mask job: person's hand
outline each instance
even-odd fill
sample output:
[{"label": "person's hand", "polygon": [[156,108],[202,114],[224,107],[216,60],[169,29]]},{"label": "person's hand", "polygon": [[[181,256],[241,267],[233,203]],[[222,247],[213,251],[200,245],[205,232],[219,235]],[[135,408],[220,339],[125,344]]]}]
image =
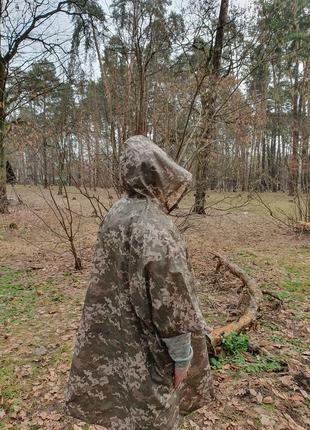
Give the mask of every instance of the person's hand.
[{"label": "person's hand", "polygon": [[174,379],[174,387],[177,388],[179,387],[182,382],[186,379],[188,371],[188,368],[175,368]]}]

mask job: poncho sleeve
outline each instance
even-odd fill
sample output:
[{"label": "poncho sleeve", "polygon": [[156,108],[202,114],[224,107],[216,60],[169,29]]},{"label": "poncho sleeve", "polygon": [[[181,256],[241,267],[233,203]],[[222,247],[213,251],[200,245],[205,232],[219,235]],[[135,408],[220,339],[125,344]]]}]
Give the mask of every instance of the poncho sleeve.
[{"label": "poncho sleeve", "polygon": [[162,341],[166,344],[170,356],[175,363],[175,369],[184,369],[188,368],[191,362],[193,355],[193,350],[191,344],[191,333],[182,334],[174,337],[166,338],[162,338]]},{"label": "poncho sleeve", "polygon": [[154,258],[149,260],[145,268],[145,280],[151,307],[152,321],[155,326],[158,333],[161,338],[168,338],[187,333],[205,332],[207,329],[194,289],[194,283],[192,274],[189,267],[186,249],[183,240],[174,240],[174,237],[167,237],[163,242],[159,252],[154,254]]}]

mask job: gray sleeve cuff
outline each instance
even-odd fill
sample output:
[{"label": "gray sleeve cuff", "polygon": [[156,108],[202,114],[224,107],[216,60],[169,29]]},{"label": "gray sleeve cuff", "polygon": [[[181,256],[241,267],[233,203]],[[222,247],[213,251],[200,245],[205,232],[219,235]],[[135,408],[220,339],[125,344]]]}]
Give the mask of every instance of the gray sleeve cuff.
[{"label": "gray sleeve cuff", "polygon": [[166,345],[168,349],[169,354],[174,362],[176,368],[185,368],[189,367],[191,360],[193,356],[193,351],[191,345],[191,333],[182,334],[174,337],[168,338],[163,338],[162,340]]}]

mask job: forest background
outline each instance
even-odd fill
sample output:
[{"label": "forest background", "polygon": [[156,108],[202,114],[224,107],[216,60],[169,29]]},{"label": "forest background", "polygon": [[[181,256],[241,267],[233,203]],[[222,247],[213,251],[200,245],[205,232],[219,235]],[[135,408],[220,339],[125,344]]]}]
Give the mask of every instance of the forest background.
[{"label": "forest background", "polygon": [[[255,1],[242,8],[238,2],[197,1],[179,4],[166,1],[113,1],[106,5],[91,0],[57,2],[39,1],[25,2],[23,7],[16,1],[2,2],[1,18],[2,24],[0,66],[0,107],[0,211],[6,212],[5,172],[9,162],[18,183],[47,186],[58,184],[61,193],[62,184],[120,189],[119,161],[125,139],[134,134],[146,134],[162,147],[176,160],[194,173],[195,201],[193,212],[203,213],[207,189],[222,191],[286,191],[292,196],[309,194],[309,138],[310,130],[309,107],[309,56],[310,40],[309,5],[307,0],[281,1]],[[300,216],[309,222],[309,199]]]},{"label": "forest background", "polygon": [[67,417],[63,412],[63,399],[75,338],[90,272],[96,233],[109,208],[123,193],[120,172],[120,160],[126,139],[135,134],[147,135],[194,175],[192,188],[171,210],[170,215],[184,234],[191,258],[201,306],[207,321],[213,328],[216,355],[212,360],[216,399],[183,422],[182,430],[302,430],[310,427],[309,403],[310,395],[309,353],[310,221],[310,0],[195,0],[191,1],[143,0],[0,0],[0,395],[0,428],[22,430],[77,430],[95,428]]}]

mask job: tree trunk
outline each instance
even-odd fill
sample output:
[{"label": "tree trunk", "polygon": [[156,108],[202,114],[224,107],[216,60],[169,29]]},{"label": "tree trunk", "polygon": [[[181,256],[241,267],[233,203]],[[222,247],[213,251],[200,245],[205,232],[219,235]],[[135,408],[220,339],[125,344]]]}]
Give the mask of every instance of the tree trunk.
[{"label": "tree trunk", "polygon": [[8,202],[6,190],[6,161],[5,156],[4,137],[5,115],[5,72],[5,64],[0,60],[0,213],[8,213]]},{"label": "tree trunk", "polygon": [[266,147],[267,149],[266,140],[266,135],[265,131],[262,131],[261,145],[262,149],[261,168],[260,176],[261,178],[260,185],[261,183],[261,191],[266,191],[267,187],[266,181],[265,176],[266,178]]},{"label": "tree trunk", "polygon": [[43,141],[43,185],[45,189],[48,187],[48,176],[47,159],[47,140],[44,136]]},{"label": "tree trunk", "polygon": [[3,129],[4,128],[4,124],[2,124],[3,120],[4,119],[0,118],[0,213],[5,214],[3,213],[8,213],[8,203],[6,191],[6,162],[5,157]]},{"label": "tree trunk", "polygon": [[197,160],[195,184],[195,201],[194,205],[193,212],[199,214],[205,214],[205,208],[204,208],[207,189],[207,183],[208,163],[210,156],[210,142],[206,148],[199,156]]},{"label": "tree trunk", "polygon": [[310,60],[308,60],[305,66],[306,85],[305,88],[306,99],[303,108],[303,114],[305,121],[303,128],[302,135],[302,151],[301,167],[302,191],[308,195],[310,200],[310,147],[309,143],[310,139]]},{"label": "tree trunk", "polygon": [[144,66],[142,61],[141,54],[137,55],[138,69],[138,90],[139,94],[137,106],[136,121],[136,125],[135,134],[141,135],[146,135],[147,131],[146,110],[146,80]]},{"label": "tree trunk", "polygon": [[224,38],[224,32],[227,19],[229,0],[221,0],[221,4],[215,41],[212,63],[212,67],[210,83],[209,94],[202,96],[202,112],[206,126],[202,132],[201,141],[202,150],[199,154],[197,160],[197,164],[195,180],[195,187],[196,191],[193,212],[199,214],[205,214],[205,207],[204,209],[207,187],[207,175],[210,157],[215,137],[215,129],[216,95],[216,85],[219,77]]},{"label": "tree trunk", "polygon": [[62,149],[64,147],[64,143],[62,148],[60,145],[59,144],[58,163],[58,195],[63,195],[63,188],[65,180],[64,177],[65,157],[64,150]]},{"label": "tree trunk", "polygon": [[299,129],[298,106],[298,94],[294,94],[293,111],[293,119],[292,142],[292,150],[290,162],[290,170],[289,191],[289,195],[294,196],[297,190],[298,178],[298,169],[299,165],[298,160],[299,135]]},{"label": "tree trunk", "polygon": [[[299,118],[300,119],[299,111],[301,106],[300,101],[301,95],[299,89],[299,62],[298,57],[295,59],[295,63],[292,69],[293,88],[292,89],[292,107],[293,105],[292,114],[292,149],[289,167],[289,195],[293,196],[297,193],[299,176],[299,162],[298,158],[299,142],[300,132],[299,128],[300,124]],[[299,32],[299,25],[297,17],[297,3],[295,2],[291,2],[292,12],[294,16],[294,31]],[[300,43],[299,39],[295,39],[293,43],[294,52],[298,52],[300,48]]]}]

